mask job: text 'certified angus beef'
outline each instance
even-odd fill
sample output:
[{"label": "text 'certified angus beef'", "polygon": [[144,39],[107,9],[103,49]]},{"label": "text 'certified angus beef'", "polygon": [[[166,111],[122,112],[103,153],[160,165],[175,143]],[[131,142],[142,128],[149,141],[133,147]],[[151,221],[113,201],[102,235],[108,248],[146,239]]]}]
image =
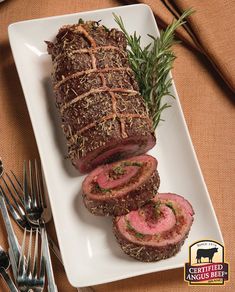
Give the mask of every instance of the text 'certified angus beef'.
[{"label": "text 'certified angus beef'", "polygon": [[96,215],[121,215],[126,214],[132,210],[136,210],[141,206],[154,197],[157,193],[160,182],[159,176],[156,169],[157,165],[157,161],[154,157],[147,155],[142,155],[113,163],[101,166],[92,171],[86,178],[83,183],[83,196],[85,205],[90,212]]},{"label": "text 'certified angus beef'", "polygon": [[84,23],[80,21],[78,25],[66,25],[60,29],[55,42],[47,42],[49,55],[51,53],[53,64],[53,82],[57,105],[61,114],[63,130],[67,139],[68,152],[73,164],[82,172],[87,172],[102,164],[144,153],[155,145],[155,139],[151,120],[143,99],[140,95],[138,86],[133,72],[129,64],[126,51],[126,40],[124,34],[116,29],[110,30],[96,22],[92,21]]},{"label": "text 'certified angus beef'", "polygon": [[176,254],[180,249],[188,235],[190,229],[193,222],[193,218],[194,212],[189,202],[181,196],[175,194],[167,193],[165,194],[159,194],[151,201],[147,203],[137,211],[133,211],[123,216],[116,217],[114,220],[114,233],[123,251],[130,256],[145,262],[150,262],[168,258]]}]

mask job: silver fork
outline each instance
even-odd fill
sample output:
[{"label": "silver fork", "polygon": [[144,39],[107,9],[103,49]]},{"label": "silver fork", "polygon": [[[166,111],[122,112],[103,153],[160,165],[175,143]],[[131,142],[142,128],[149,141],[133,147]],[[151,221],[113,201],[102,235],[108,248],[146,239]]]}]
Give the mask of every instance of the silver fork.
[{"label": "silver fork", "polygon": [[[21,184],[13,172],[11,170],[11,174],[13,178],[13,180],[9,175],[7,172],[1,179],[6,190],[9,195],[9,197],[1,186],[1,190],[6,202],[8,210],[9,210],[13,218],[20,227],[24,229],[25,227],[28,231],[32,228],[34,229],[39,226],[32,226],[30,222],[28,220],[24,208],[23,193],[23,189]],[[10,196],[12,200],[12,203],[9,198]],[[13,181],[14,178],[14,183]]]},{"label": "silver fork", "polygon": [[[17,178],[15,174],[11,171],[11,175],[5,172],[5,178],[0,176],[6,188],[8,194],[1,188],[3,197],[4,196],[7,207],[12,216],[15,221],[21,228],[25,229],[26,228],[29,232],[32,227],[33,230],[39,226],[38,224],[36,225],[32,224],[28,219],[26,215],[25,209],[24,202],[23,186]],[[51,249],[60,261],[63,264],[60,252],[56,244],[51,240],[48,235],[48,241]],[[81,292],[92,292],[95,290],[91,287],[85,287],[76,289]],[[47,212],[43,212],[45,217],[47,223],[48,221],[48,217]],[[8,198],[9,195],[12,199],[12,204]],[[14,256],[12,256],[12,261],[14,260]],[[10,250],[8,255],[11,255]],[[39,170],[37,174],[39,177]],[[42,191],[41,184],[40,186],[41,190]],[[25,163],[24,170],[26,166]]]},{"label": "silver fork", "polygon": [[30,159],[28,165],[29,175],[27,169],[26,161],[24,162],[23,173],[23,183],[24,203],[25,209],[27,216],[28,220],[33,224],[38,224],[38,226],[41,222],[45,223],[45,219],[44,215],[47,208],[42,192],[41,177],[41,173],[39,173],[39,169],[36,160],[34,160],[34,164],[33,166],[31,161]]},{"label": "silver fork", "polygon": [[26,215],[29,221],[30,222],[35,225],[37,224],[41,227],[41,231],[44,235],[45,239],[44,255],[47,274],[48,285],[48,289],[50,292],[54,292],[58,291],[55,281],[52,266],[49,248],[49,244],[46,231],[45,224],[45,216],[47,207],[45,201],[44,194],[42,190],[42,177],[37,164],[37,162],[35,159],[33,166],[30,160],[28,165],[29,171],[29,175],[27,169],[26,162],[24,163],[23,176],[24,205],[25,207]]},{"label": "silver fork", "polygon": [[[43,194],[42,182],[42,178],[40,169],[35,159],[34,164],[29,160],[28,166],[29,174],[28,174],[26,162],[24,163],[23,176],[23,188],[25,196],[25,208],[27,215],[29,221],[34,224],[38,224],[38,222],[45,226],[45,222],[47,214],[47,208],[45,205],[45,198]],[[49,275],[51,277],[51,286],[49,291],[57,291],[52,289],[58,289],[53,286],[54,278],[52,270],[50,270],[50,264],[46,261],[47,268]],[[91,287],[84,287],[82,288],[77,288],[77,291],[84,292],[92,292],[95,290]],[[50,262],[50,258],[49,249],[45,248],[45,253]],[[48,243],[45,239],[45,245]],[[46,232],[45,235],[46,237]]]},{"label": "silver fork", "polygon": [[[24,235],[22,244],[20,257],[18,265],[17,281],[20,291],[31,291],[30,290],[37,292],[43,291],[45,283],[45,264],[43,255],[44,239],[44,234],[41,235],[41,250],[39,249],[39,245],[38,241],[39,233],[38,229],[36,229],[36,235],[34,247],[33,246],[32,236],[33,232],[31,228],[30,232],[28,248],[27,255],[26,254],[26,235],[27,231],[25,228]],[[34,255],[32,259],[32,252]]]},{"label": "silver fork", "polygon": [[[19,180],[14,173],[15,172],[10,171],[10,175],[5,172],[4,176],[1,177],[4,186],[6,191],[2,188],[1,189],[7,205],[7,207],[12,216],[15,221],[23,230],[25,228],[29,231],[32,227],[34,231],[34,229],[39,227],[38,223],[34,224],[28,220],[25,209],[24,198],[23,187]],[[50,247],[59,260],[63,264],[61,256],[59,249],[52,239],[48,238]],[[43,206],[47,209],[45,219],[46,224],[50,217],[48,214],[49,213],[46,202],[43,201]],[[12,200],[12,203],[9,198],[10,196]]]},{"label": "silver fork", "polygon": [[13,281],[9,275],[8,275],[7,271],[10,266],[10,261],[7,252],[5,252],[1,246],[0,244],[0,273],[8,286],[9,290],[12,292],[18,292],[18,291]]}]

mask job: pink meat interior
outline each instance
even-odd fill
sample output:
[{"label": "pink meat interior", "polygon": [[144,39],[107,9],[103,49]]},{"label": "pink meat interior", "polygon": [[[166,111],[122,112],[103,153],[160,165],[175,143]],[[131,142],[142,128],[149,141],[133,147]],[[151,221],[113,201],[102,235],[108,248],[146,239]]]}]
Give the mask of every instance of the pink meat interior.
[{"label": "pink meat interior", "polygon": [[[157,165],[157,161],[154,157],[147,155],[143,155],[139,156],[133,157],[132,158],[113,163],[108,166],[108,169],[113,168],[128,162],[133,163],[137,163],[142,166],[132,169],[128,174],[126,178],[125,174],[122,179],[117,182],[117,186],[113,185],[109,192],[106,192],[101,194],[93,191],[94,184],[98,184],[106,174],[107,170],[107,166],[101,166],[92,171],[86,178],[83,183],[83,191],[88,198],[98,200],[106,200],[109,198],[114,196],[117,197],[121,196],[126,193],[136,189],[143,184],[147,180],[148,180],[156,169]],[[141,175],[137,175],[135,180],[135,174],[141,172]]]},{"label": "pink meat interior", "polygon": [[155,201],[159,199],[163,202],[167,203],[168,202],[174,201],[175,202],[183,209],[184,209],[192,216],[194,215],[194,211],[191,204],[190,204],[188,200],[187,200],[183,197],[179,195],[172,193],[159,193],[158,196],[155,197]]},{"label": "pink meat interior", "polygon": [[193,220],[193,216],[194,212],[190,203],[181,196],[174,194],[160,194],[155,197],[153,201],[161,203],[159,211],[161,215],[154,224],[145,220],[141,216],[140,210],[138,211],[133,211],[126,215],[118,217],[116,219],[117,228],[122,235],[124,237],[129,241],[136,243],[141,244],[152,246],[164,246],[170,244],[175,244],[184,238],[188,232],[192,224]]},{"label": "pink meat interior", "polygon": [[132,138],[125,139],[118,142],[114,140],[110,143],[104,147],[99,147],[98,149],[91,152],[84,157],[79,159],[75,159],[73,162],[75,166],[83,173],[86,173],[100,165],[127,158],[145,153],[149,150],[154,147],[156,141],[153,135],[149,135],[147,136],[143,136]]},{"label": "pink meat interior", "polygon": [[[121,169],[119,172],[123,172],[123,174],[119,174],[119,178],[117,173],[116,177],[117,175],[117,178],[112,179],[114,178],[110,177],[110,173],[115,172],[112,167],[111,166],[107,166],[106,170],[99,174],[97,178],[97,182],[99,186],[100,187],[106,189],[112,189],[123,185],[129,182],[130,179],[136,175],[139,170],[139,167],[137,166],[124,166],[119,169]],[[116,171],[117,172],[118,173],[118,171]]]},{"label": "pink meat interior", "polygon": [[141,216],[139,211],[133,211],[126,215],[126,220],[128,220],[129,224],[138,232],[142,234],[148,234],[153,235],[157,233],[163,232],[173,228],[176,223],[176,219],[172,209],[164,205],[163,205],[159,207],[159,217],[156,222],[152,222],[147,220],[146,215],[145,217],[143,213]]}]

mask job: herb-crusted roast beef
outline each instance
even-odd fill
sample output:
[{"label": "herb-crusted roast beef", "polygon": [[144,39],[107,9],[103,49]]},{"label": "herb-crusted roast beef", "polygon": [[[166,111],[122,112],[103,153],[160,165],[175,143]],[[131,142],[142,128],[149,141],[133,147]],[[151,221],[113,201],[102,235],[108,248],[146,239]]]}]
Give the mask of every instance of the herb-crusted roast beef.
[{"label": "herb-crusted roast beef", "polygon": [[143,155],[134,157],[114,163],[101,166],[92,171],[86,178],[83,183],[83,197],[85,205],[90,212],[96,215],[105,215],[107,216],[116,215],[114,216],[126,214],[132,210],[136,210],[156,195],[160,182],[159,176],[156,170],[157,165],[157,161],[154,157],[147,155]]},{"label": "herb-crusted roast beef", "polygon": [[138,86],[128,61],[126,50],[126,40],[124,34],[116,29],[109,30],[95,21],[64,26],[60,29],[55,42],[47,42],[49,53],[52,57],[53,65],[53,82],[57,105],[61,114],[63,130],[67,139],[68,152],[73,164],[82,172],[87,172],[101,164],[144,153],[155,145],[155,139],[151,120],[148,114],[144,101],[139,92]]},{"label": "herb-crusted roast beef", "polygon": [[145,262],[152,262],[168,258],[175,255],[180,249],[187,237],[193,221],[194,212],[189,202],[181,196],[175,194],[168,193],[164,194],[158,194],[154,199],[147,203],[137,211],[133,211],[123,216],[115,217],[113,224],[114,233],[123,251],[130,256]]}]

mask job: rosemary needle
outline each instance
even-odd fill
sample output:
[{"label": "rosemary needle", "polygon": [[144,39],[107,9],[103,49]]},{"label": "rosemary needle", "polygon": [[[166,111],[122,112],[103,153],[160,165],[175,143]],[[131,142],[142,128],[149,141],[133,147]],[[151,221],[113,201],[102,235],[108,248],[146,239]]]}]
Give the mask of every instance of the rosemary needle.
[{"label": "rosemary needle", "polygon": [[135,31],[133,35],[129,35],[125,28],[122,18],[113,13],[114,19],[126,37],[129,47],[128,52],[128,56],[131,67],[134,72],[142,95],[146,103],[150,116],[152,117],[154,130],[156,128],[161,119],[161,115],[162,111],[171,106],[162,102],[162,98],[167,95],[173,97],[170,91],[172,80],[169,76],[169,73],[172,68],[174,61],[176,57],[171,48],[177,42],[174,37],[175,30],[180,26],[184,24],[187,17],[193,13],[193,9],[187,9],[178,20],[174,21],[164,30],[160,30],[160,36],[156,38],[155,36],[147,35],[151,38],[152,42],[142,49],[141,44],[141,37],[137,35]]}]

